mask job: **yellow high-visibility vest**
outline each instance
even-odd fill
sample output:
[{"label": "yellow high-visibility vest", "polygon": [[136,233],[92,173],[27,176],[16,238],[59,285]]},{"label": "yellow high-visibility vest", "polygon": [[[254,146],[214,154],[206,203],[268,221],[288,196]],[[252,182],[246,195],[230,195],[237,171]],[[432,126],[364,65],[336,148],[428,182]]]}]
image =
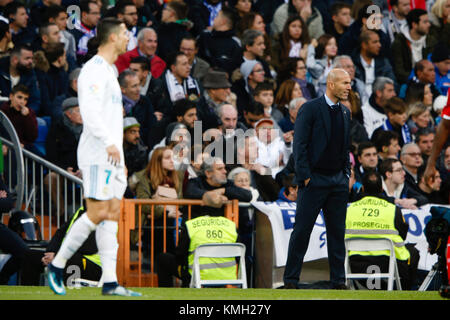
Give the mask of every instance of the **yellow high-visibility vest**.
[{"label": "yellow high-visibility vest", "polygon": [[[192,271],[194,256],[194,251],[199,245],[211,243],[235,243],[237,239],[236,225],[230,220],[223,217],[201,216],[186,222],[186,226],[190,240],[188,261],[190,274],[192,275]],[[201,280],[214,280],[221,279],[226,280],[233,279],[237,279],[237,266],[235,258],[209,258],[203,257],[199,259]]]},{"label": "yellow high-visibility vest", "polygon": [[[367,196],[353,203],[347,208],[346,227],[346,231],[345,238],[366,238],[370,239],[383,238],[387,238],[393,241],[396,259],[401,260],[409,260],[410,254],[398,232],[395,227],[395,214],[396,206],[393,204],[383,199],[371,196]],[[389,251],[370,251],[364,252],[354,251],[350,251],[349,255],[359,254],[360,255],[371,255],[375,256],[384,255],[389,255]]]}]

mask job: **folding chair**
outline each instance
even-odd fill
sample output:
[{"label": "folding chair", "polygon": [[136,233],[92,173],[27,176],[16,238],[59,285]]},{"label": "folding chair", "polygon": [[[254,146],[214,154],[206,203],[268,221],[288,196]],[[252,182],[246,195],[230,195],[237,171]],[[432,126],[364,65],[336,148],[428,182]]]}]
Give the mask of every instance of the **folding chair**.
[{"label": "folding chair", "polygon": [[[200,245],[194,250],[194,257],[190,287],[193,288],[200,288],[204,285],[241,285],[242,289],[247,289],[247,283],[245,263],[245,246],[241,243],[212,243]],[[233,280],[218,279],[214,280],[201,280],[199,259],[200,257],[217,258],[223,258],[240,257],[238,272],[238,280]]]},{"label": "folding chair", "polygon": [[[394,279],[395,279],[398,290],[402,290],[401,287],[400,278],[392,240],[384,238],[378,239],[356,238],[349,238],[345,240],[346,251],[345,264],[345,269],[347,284],[350,288],[354,289],[352,279],[387,278],[388,280],[388,289],[389,291],[393,290]],[[351,273],[350,263],[348,253],[350,251],[380,251],[382,250],[389,250],[390,254],[388,273],[374,273],[370,274],[364,273]]]}]

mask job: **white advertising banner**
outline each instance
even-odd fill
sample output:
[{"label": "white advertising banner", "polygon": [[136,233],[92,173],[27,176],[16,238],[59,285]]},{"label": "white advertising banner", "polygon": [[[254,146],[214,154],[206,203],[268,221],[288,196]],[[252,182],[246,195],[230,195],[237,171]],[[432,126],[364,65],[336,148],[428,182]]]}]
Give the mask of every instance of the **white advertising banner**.
[{"label": "white advertising banner", "polygon": [[[275,252],[276,267],[281,267],[285,265],[287,256],[289,241],[295,219],[296,203],[280,202],[276,202],[253,202],[252,205],[258,210],[266,215],[270,221],[272,229]],[[409,231],[406,239],[406,243],[415,243],[420,254],[419,269],[424,270],[431,270],[433,265],[437,260],[437,254],[431,255],[428,252],[428,245],[424,233],[424,229],[426,224],[431,217],[429,209],[434,204],[428,204],[416,210],[412,210],[402,209],[403,216],[409,225]],[[308,249],[305,255],[304,262],[311,261],[327,257],[326,234],[326,230],[322,212],[320,212],[317,219],[311,235]]]}]

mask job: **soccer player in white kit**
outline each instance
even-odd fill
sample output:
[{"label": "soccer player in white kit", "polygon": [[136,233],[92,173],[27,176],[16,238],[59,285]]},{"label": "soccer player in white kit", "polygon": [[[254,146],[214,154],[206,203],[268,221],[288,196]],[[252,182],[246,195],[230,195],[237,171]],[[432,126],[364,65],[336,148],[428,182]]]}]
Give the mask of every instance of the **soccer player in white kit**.
[{"label": "soccer player in white kit", "polygon": [[92,231],[96,231],[96,241],[102,265],[102,278],[103,282],[102,295],[139,296],[140,294],[124,288],[118,284],[116,272],[116,263],[118,246],[117,237],[118,224],[120,213],[120,203],[127,185],[123,149],[123,110],[121,90],[114,70],[112,65],[120,54],[126,52],[128,41],[128,33],[125,24],[115,18],[106,18],[100,22],[97,28],[97,35],[100,44],[98,49],[98,53],[83,66],[78,79],[78,95],[80,110],[83,121],[83,129],[77,151],[78,164],[83,176],[83,186],[87,209],[87,213],[77,220],[71,228],[54,259],[48,267],[48,280],[50,288],[57,294],[64,295],[63,271],[67,261],[80,247]]}]

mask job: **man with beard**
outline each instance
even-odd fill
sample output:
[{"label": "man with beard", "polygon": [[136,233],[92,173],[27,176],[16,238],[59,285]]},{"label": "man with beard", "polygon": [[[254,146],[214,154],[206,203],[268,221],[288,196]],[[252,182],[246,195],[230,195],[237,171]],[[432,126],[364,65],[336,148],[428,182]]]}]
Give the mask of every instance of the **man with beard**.
[{"label": "man with beard", "polygon": [[37,77],[33,67],[33,50],[27,45],[19,45],[14,48],[9,57],[5,57],[0,60],[0,95],[7,98],[11,92],[11,88],[20,83],[24,85],[28,88],[30,95],[29,94],[28,106],[38,115],[39,115],[41,100],[40,92],[37,85]]},{"label": "man with beard", "polygon": [[437,40],[429,35],[430,23],[427,12],[422,9],[412,9],[407,16],[407,25],[401,28],[401,33],[397,34],[392,45],[393,63],[395,75],[399,83],[403,84],[407,82],[413,68],[415,64],[421,60],[426,58],[432,51],[437,41]]},{"label": "man with beard", "polygon": [[124,120],[124,135],[123,146],[124,152],[125,162],[128,172],[128,177],[131,177],[134,173],[143,169],[146,165],[148,161],[147,157],[148,151],[147,147],[143,145],[143,144],[140,138],[140,131],[139,129],[140,125],[136,119],[132,117],[125,117]]},{"label": "man with beard", "polygon": [[360,50],[355,52],[352,56],[352,59],[355,64],[355,76],[363,81],[366,87],[366,92],[369,97],[372,93],[372,86],[376,78],[383,76],[391,79],[395,82],[395,76],[391,64],[387,58],[380,56],[380,51],[382,46],[379,35],[372,30],[362,31],[360,38]]},{"label": "man with beard", "polygon": [[125,23],[128,30],[129,42],[127,46],[127,51],[134,50],[137,46],[137,35],[138,29],[137,31],[138,14],[136,6],[131,0],[127,0],[123,1],[119,1],[116,5],[116,15],[117,19]]}]

